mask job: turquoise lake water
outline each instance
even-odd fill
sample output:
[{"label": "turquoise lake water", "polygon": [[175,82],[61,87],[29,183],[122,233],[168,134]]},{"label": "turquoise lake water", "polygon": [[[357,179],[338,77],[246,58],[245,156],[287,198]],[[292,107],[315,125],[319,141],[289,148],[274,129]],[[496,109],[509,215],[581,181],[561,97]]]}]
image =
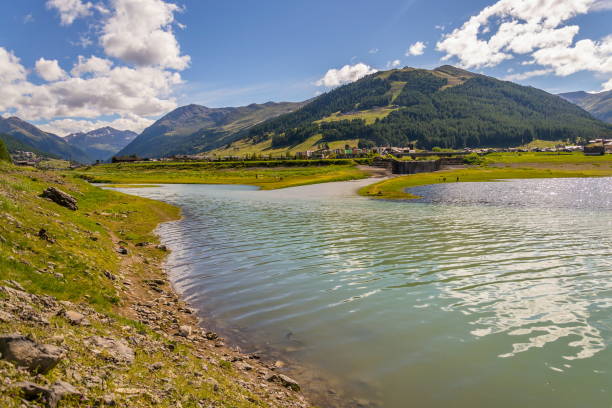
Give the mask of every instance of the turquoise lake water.
[{"label": "turquoise lake water", "polygon": [[123,191],[168,202],[182,207],[184,219],[160,226],[161,239],[173,250],[166,265],[176,287],[200,313],[207,327],[213,327],[247,351],[259,351],[288,362],[288,373],[298,378],[320,405],[396,407],[611,407],[612,399],[612,178],[524,180],[493,183],[452,183],[413,189],[426,198],[413,202],[377,201],[356,196],[353,191],[372,180],[300,187],[276,191],[259,191],[249,186],[173,185]]}]

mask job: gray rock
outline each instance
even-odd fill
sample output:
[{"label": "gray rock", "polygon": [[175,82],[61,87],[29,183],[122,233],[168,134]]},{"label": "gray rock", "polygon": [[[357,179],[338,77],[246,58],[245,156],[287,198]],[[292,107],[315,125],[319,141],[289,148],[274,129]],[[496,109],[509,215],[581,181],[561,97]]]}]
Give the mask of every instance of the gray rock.
[{"label": "gray rock", "polygon": [[46,198],[56,203],[61,206],[65,207],[71,210],[76,211],[78,208],[76,199],[70,195],[54,187],[49,187],[42,193],[41,197]]},{"label": "gray rock", "polygon": [[55,401],[55,405],[51,405],[54,403],[53,393],[51,389],[37,384],[32,382],[24,381],[26,382],[19,382],[12,385],[13,388],[20,390],[22,394],[24,399],[28,401],[39,401],[44,403],[48,406],[53,407],[57,405]]},{"label": "gray rock", "polygon": [[281,374],[274,374],[267,378],[267,381],[277,383],[287,388],[291,389],[295,391],[300,391],[301,388],[298,382],[285,375]]},{"label": "gray rock", "polygon": [[41,345],[24,336],[16,334],[17,335],[8,335],[0,336],[0,353],[3,359],[13,363],[18,366],[24,367],[35,373],[46,374],[56,366],[63,357],[64,352],[61,348],[51,345]]},{"label": "gray rock", "polygon": [[64,311],[60,313],[60,314],[73,325],[77,325],[88,326],[90,325],[90,323],[86,316],[82,314],[75,311]]},{"label": "gray rock", "polygon": [[115,362],[131,364],[133,363],[135,356],[134,351],[127,345],[125,341],[117,339],[98,337],[100,336],[94,336],[85,340],[85,344],[89,346],[95,354],[100,354],[104,350],[109,353],[109,358]]},{"label": "gray rock", "polygon": [[192,327],[190,326],[184,325],[179,327],[179,335],[183,337],[189,337],[192,333]]},{"label": "gray rock", "polygon": [[111,280],[115,281],[117,279],[116,276],[109,271],[104,271],[103,273],[105,277]]},{"label": "gray rock", "polygon": [[128,250],[124,247],[122,246],[116,249],[117,253],[121,254],[122,255],[128,255]]},{"label": "gray rock", "polygon": [[76,396],[80,396],[82,395],[74,386],[69,383],[60,380],[56,382],[51,386],[51,390],[53,394],[54,399],[58,401],[65,397]]}]

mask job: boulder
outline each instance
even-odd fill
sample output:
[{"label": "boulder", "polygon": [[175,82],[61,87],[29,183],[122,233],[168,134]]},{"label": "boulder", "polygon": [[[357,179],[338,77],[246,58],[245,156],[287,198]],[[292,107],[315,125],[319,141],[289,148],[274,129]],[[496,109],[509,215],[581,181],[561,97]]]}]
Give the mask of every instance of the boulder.
[{"label": "boulder", "polygon": [[107,352],[110,359],[116,362],[129,364],[133,363],[135,356],[134,351],[123,340],[94,336],[87,339],[85,342],[92,350],[96,354],[101,354],[103,350]]},{"label": "boulder", "polygon": [[61,315],[73,325],[77,325],[88,326],[91,324],[84,314],[74,311],[64,311],[60,312],[60,316]]},{"label": "boulder", "polygon": [[52,406],[53,400],[53,394],[50,388],[45,387],[29,381],[25,381],[23,382],[19,382],[12,385],[13,388],[20,390],[21,393],[24,399],[28,401],[37,401],[45,403],[48,406]]},{"label": "boulder", "polygon": [[300,391],[301,388],[298,382],[287,376],[282,374],[274,374],[267,378],[267,381],[277,383],[281,385],[294,391]]},{"label": "boulder", "polygon": [[179,335],[183,337],[189,337],[192,333],[192,327],[190,326],[184,325],[179,327]]},{"label": "boulder", "polygon": [[71,210],[76,211],[78,208],[76,199],[70,195],[54,187],[49,187],[42,193],[41,197],[48,199],[56,203],[61,206],[65,207]]},{"label": "boulder", "polygon": [[6,335],[0,336],[0,352],[2,359],[9,361],[18,366],[26,368],[32,372],[36,373],[45,374],[55,367],[64,356],[64,352],[61,348],[51,345],[42,345],[35,342],[27,337],[17,334],[15,335]]},{"label": "boulder", "polygon": [[51,387],[52,399],[58,402],[62,399],[66,397],[77,396],[82,396],[82,394],[71,384],[60,380],[54,383]]},{"label": "boulder", "polygon": [[56,381],[50,388],[31,382],[26,381],[13,384],[13,387],[20,390],[24,398],[29,401],[36,401],[44,403],[47,407],[54,408],[58,406],[58,404],[63,398],[73,396],[83,396],[75,387],[68,383],[63,381]]}]

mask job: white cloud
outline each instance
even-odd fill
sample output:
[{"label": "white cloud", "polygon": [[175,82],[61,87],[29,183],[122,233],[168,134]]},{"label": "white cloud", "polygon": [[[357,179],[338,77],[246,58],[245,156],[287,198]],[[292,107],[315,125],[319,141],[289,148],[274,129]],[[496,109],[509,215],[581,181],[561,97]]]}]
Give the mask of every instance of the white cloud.
[{"label": "white cloud", "polygon": [[[603,73],[612,73],[612,41],[609,36],[599,41],[586,39],[573,43],[580,29],[579,25],[563,25],[569,19],[582,14],[612,8],[612,0],[537,0],[501,0],[496,3],[483,9],[479,14],[473,16],[460,27],[445,35],[436,45],[436,49],[445,53],[443,60],[457,58],[460,66],[467,68],[493,67],[506,60],[512,59],[519,55],[530,55],[533,59],[522,63],[522,65],[537,64],[544,68],[530,72],[542,72],[546,70],[554,70],[555,74],[564,76],[584,70]],[[482,36],[489,30],[493,31],[489,36]]]},{"label": "white cloud", "polygon": [[435,25],[435,27],[434,28],[438,30],[444,31],[446,28],[446,26],[444,25]]},{"label": "white cloud", "polygon": [[369,50],[369,54],[377,54],[379,51],[379,49],[377,48],[373,48]]},{"label": "white cloud", "polygon": [[581,71],[586,70],[604,73],[612,73],[612,36],[609,36],[598,42],[587,39],[579,41],[572,47],[556,47],[541,49],[533,53],[534,60],[539,65],[552,67],[557,75],[562,76],[566,76]]},{"label": "white cloud", "polygon": [[538,76],[542,76],[550,74],[555,71],[551,69],[542,69],[538,70],[535,70],[522,73],[514,74],[506,76],[504,79],[508,81],[520,81],[534,77]]},{"label": "white cloud", "polygon": [[142,118],[137,116],[130,115],[109,121],[99,120],[86,120],[64,119],[53,120],[46,124],[38,126],[43,130],[63,137],[73,133],[82,132],[87,132],[108,126],[120,130],[129,130],[140,133],[154,122],[152,119]]},{"label": "white cloud", "polygon": [[[177,107],[174,91],[183,81],[178,71],[188,67],[191,57],[181,54],[180,47],[173,33],[174,16],[181,8],[167,0],[46,0],[47,8],[58,11],[62,25],[70,25],[77,19],[96,14],[96,19],[88,19],[90,36],[97,36],[105,55],[79,56],[70,69],[63,70],[56,59],[39,58],[32,70],[46,82],[39,85],[28,78],[30,72],[12,52],[0,47],[0,114],[9,113],[31,121],[49,121],[41,128],[56,133],[63,134],[106,126],[139,131],[152,123],[153,119]],[[93,43],[89,36],[81,36],[78,44],[87,47]]]},{"label": "white cloud", "polygon": [[391,69],[399,67],[401,65],[401,61],[398,59],[396,60],[395,60],[387,62],[386,67],[389,69]]},{"label": "white cloud", "polygon": [[33,23],[35,21],[33,15],[31,14],[26,14],[28,15],[24,16],[23,21],[24,24]]},{"label": "white cloud", "polygon": [[60,67],[57,60],[48,60],[41,58],[35,63],[35,69],[37,73],[40,77],[46,81],[57,81],[66,78],[67,76],[66,72]]},{"label": "white cloud", "polygon": [[594,11],[597,11],[612,10],[612,0],[596,0],[590,9]]},{"label": "white cloud", "polygon": [[[27,75],[27,70],[20,64],[20,59],[11,52],[9,52],[0,46],[0,85],[9,85],[14,82],[24,80]],[[0,100],[0,106],[2,106],[2,100]]]},{"label": "white cloud", "polygon": [[94,56],[92,56],[89,58],[85,58],[82,56],[78,56],[78,62],[76,63],[71,71],[72,76],[76,77],[80,77],[87,74],[95,74],[93,75],[104,74],[110,72],[113,65],[112,61]]},{"label": "white cloud", "polygon": [[605,82],[602,86],[602,91],[608,91],[612,90],[612,79],[608,80],[610,81]]},{"label": "white cloud", "polygon": [[418,41],[410,46],[405,55],[408,56],[418,56],[423,54],[425,49],[426,49],[426,44],[420,41]]},{"label": "white cloud", "polygon": [[324,77],[315,83],[317,86],[334,87],[349,83],[354,82],[366,76],[379,71],[363,63],[358,63],[354,65],[346,65],[340,69],[332,69],[328,70]]},{"label": "white cloud", "polygon": [[172,24],[174,20],[174,13],[181,9],[176,5],[159,0],[112,0],[113,14],[105,23],[100,41],[107,55],[138,66],[155,66],[179,70],[186,69],[190,62],[190,56],[181,54],[181,50],[172,30]]},{"label": "white cloud", "polygon": [[88,2],[84,2],[81,0],[48,0],[46,4],[47,8],[52,9],[56,9],[59,13],[62,26],[63,25],[71,25],[76,19],[88,16],[92,14],[93,3]]},{"label": "white cloud", "polygon": [[[87,59],[80,58],[73,68],[74,76],[69,76],[65,73],[63,78],[57,79],[58,75],[46,77],[55,81],[39,85],[27,81],[27,71],[13,54],[0,47],[0,112],[10,111],[26,120],[44,120],[58,117],[69,118],[96,118],[107,115],[118,115],[122,117],[137,117],[144,118],[158,116],[176,108],[177,104],[172,95],[173,88],[182,82],[179,74],[152,67],[131,68],[127,67],[111,67],[108,61],[94,57]],[[46,61],[37,65],[37,71],[48,73],[42,67],[54,66]]]}]

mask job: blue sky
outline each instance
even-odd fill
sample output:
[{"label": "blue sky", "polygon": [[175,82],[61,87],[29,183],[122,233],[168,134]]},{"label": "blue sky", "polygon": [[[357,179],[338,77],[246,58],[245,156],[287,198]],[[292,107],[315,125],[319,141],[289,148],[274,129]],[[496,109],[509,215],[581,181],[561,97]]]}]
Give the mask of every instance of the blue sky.
[{"label": "blue sky", "polygon": [[497,1],[357,0],[262,1],[150,0],[23,0],[0,4],[0,114],[16,114],[60,135],[108,124],[139,131],[167,111],[184,104],[197,103],[212,107],[234,106],[272,101],[301,101],[374,71],[399,66],[431,68],[447,63],[556,93],[577,90],[598,91],[612,88],[612,0],[501,0]]}]

